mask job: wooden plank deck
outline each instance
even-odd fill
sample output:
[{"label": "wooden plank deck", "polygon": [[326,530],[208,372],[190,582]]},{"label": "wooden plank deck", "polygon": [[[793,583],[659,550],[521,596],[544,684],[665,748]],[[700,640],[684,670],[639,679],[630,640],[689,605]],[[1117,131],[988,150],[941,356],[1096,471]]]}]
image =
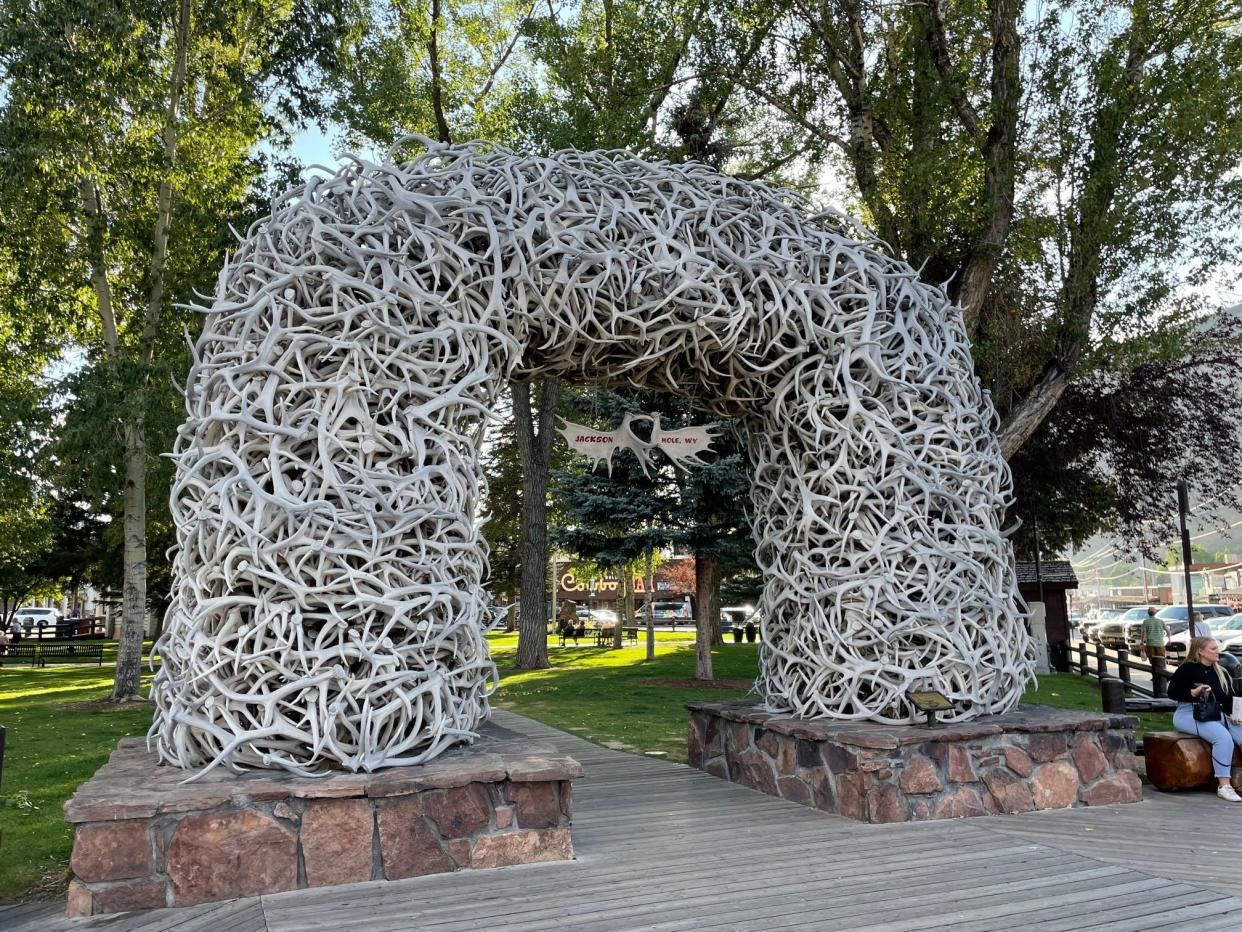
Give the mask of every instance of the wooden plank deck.
[{"label": "wooden plank deck", "polygon": [[1233,865],[1242,862],[1242,808],[1203,794],[1176,796],[1149,791],[1143,804],[930,823],[867,826],[784,802],[665,761],[611,751],[511,714],[496,713],[497,724],[555,745],[582,761],[587,775],[575,786],[574,861],[286,893],[200,907],[68,921],[58,915],[63,904],[0,908],[0,929],[28,932],[163,932],[322,932],[406,930],[633,930],[954,930],[1139,930],[1181,926],[1197,929],[1242,929],[1242,899],[1233,898]]}]

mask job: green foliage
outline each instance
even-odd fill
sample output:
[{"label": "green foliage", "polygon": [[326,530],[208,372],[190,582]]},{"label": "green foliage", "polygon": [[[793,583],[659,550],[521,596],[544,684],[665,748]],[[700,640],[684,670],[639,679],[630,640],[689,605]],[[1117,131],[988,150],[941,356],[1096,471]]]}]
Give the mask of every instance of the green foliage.
[{"label": "green foliage", "polygon": [[[367,6],[343,42],[329,84],[333,94],[332,116],[345,130],[345,140],[353,145],[368,140],[386,148],[406,134],[417,133],[434,139],[440,136],[434,101],[438,90],[446,123],[454,142],[478,138],[502,142],[512,141],[521,116],[538,96],[518,32],[532,6],[520,0],[460,0],[456,2],[381,2]],[[431,56],[431,42],[434,37],[436,52],[434,63]]]},{"label": "green foliage", "polygon": [[[1174,471],[1155,476],[1138,461],[1164,452],[1139,449],[1111,424],[1089,438],[1060,436],[1057,424],[1083,409],[1078,395],[1128,381],[1137,367],[1163,360],[1168,372],[1191,352],[1189,321],[1205,309],[1194,291],[1242,259],[1242,172],[1242,39],[1234,3],[1224,0],[1190,4],[1151,0],[1063,0],[1037,5],[951,1],[941,4],[838,4],[785,7],[753,68],[739,78],[756,101],[786,122],[788,133],[822,146],[851,205],[901,256],[957,298],[979,297],[968,309],[976,368],[1006,424],[1043,423],[1014,460],[1018,517],[1038,510],[1050,541],[1078,540],[1106,526],[1141,536],[1140,525],[1152,517],[1149,487]],[[1242,479],[1237,457],[1198,459],[1181,464],[1204,498],[1215,497]],[[1191,392],[1172,406],[1198,423],[1211,416],[1214,401]],[[1230,407],[1210,437],[1219,450],[1236,445],[1238,419]],[[1235,344],[1232,364],[1222,359],[1205,377],[1228,379],[1239,357]],[[1172,382],[1148,367],[1148,379]]]},{"label": "green foliage", "polygon": [[[125,425],[142,427],[149,502],[148,535],[157,600],[166,588],[165,548],[170,540],[166,505],[172,465],[163,457],[184,414],[176,384],[189,368],[183,331],[197,332],[198,318],[184,304],[210,291],[233,235],[259,214],[269,178],[289,179],[289,165],[258,150],[261,141],[287,142],[293,121],[323,114],[312,88],[320,69],[335,59],[335,43],[353,8],[335,0],[231,0],[189,3],[186,40],[177,39],[181,4],[160,0],[123,4],[56,0],[35,5],[0,0],[0,291],[0,338],[23,363],[21,377],[37,387],[39,369],[62,355],[41,411],[51,426],[39,438],[47,454],[31,461],[44,494],[59,502],[50,543],[44,572],[93,573],[118,582]],[[159,232],[166,221],[170,236],[161,269]],[[178,92],[178,49],[184,53],[184,90]],[[88,532],[84,507],[97,517]]]}]

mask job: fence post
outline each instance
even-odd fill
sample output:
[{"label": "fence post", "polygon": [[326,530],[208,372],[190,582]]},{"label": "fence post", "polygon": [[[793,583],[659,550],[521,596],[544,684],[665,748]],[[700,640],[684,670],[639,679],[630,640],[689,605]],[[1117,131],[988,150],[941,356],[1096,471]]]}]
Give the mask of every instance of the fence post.
[{"label": "fence post", "polygon": [[1089,675],[1089,671],[1087,663],[1087,646],[1086,642],[1081,642],[1077,645],[1078,653],[1078,672],[1084,676]]},{"label": "fence post", "polygon": [[1100,678],[1100,688],[1103,711],[1110,714],[1122,714],[1126,713],[1125,694],[1125,685],[1121,680],[1105,676]]},{"label": "fence post", "polygon": [[1106,652],[1106,648],[1101,644],[1096,644],[1097,677],[1102,680],[1108,676],[1108,670]]},{"label": "fence post", "polygon": [[1152,669],[1153,697],[1158,698],[1167,698],[1168,679],[1166,659],[1163,657],[1155,656],[1150,658],[1150,664]]},{"label": "fence post", "polygon": [[1128,649],[1123,647],[1117,650],[1118,676],[1123,685],[1126,695],[1131,691],[1131,671],[1129,665],[1129,658]]}]

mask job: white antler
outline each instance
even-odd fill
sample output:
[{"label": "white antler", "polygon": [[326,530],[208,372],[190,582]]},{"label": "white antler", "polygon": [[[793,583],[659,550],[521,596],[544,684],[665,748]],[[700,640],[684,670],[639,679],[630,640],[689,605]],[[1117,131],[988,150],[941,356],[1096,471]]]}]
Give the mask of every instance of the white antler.
[{"label": "white antler", "polygon": [[691,394],[716,413],[741,417],[752,465],[757,557],[765,576],[760,688],[770,707],[803,715],[909,721],[908,687],[936,687],[958,702],[957,719],[1012,707],[1032,673],[1032,648],[1015,601],[1012,555],[1000,527],[1011,490],[988,403],[974,376],[962,316],[943,294],[832,213],[808,217],[794,197],[696,165],[671,166],[612,151],[522,157],[489,144],[441,145],[424,140],[426,151],[396,165],[356,159],[276,201],[271,216],[250,229],[221,277],[186,386],[187,419],[178,436],[172,506],[178,542],[151,736],[163,759],[190,769],[209,765],[364,769],[424,761],[475,733],[496,677],[483,636],[496,614],[483,588],[487,558],[476,517],[485,480],[478,460],[482,429],[507,378],[554,375]]}]

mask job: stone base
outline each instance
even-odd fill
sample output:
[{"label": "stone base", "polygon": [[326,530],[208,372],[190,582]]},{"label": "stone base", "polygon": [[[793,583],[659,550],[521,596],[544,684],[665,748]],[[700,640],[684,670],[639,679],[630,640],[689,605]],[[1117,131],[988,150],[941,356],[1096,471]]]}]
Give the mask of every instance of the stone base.
[{"label": "stone base", "polygon": [[689,764],[714,775],[802,805],[838,813],[854,820],[876,823],[953,818],[1035,810],[1138,802],[1143,798],[1134,755],[1134,717],[1025,706],[1007,714],[936,727],[800,719],[763,712],[755,701],[690,702]]},{"label": "stone base", "polygon": [[450,751],[425,766],[386,769],[373,774],[336,773],[322,778],[300,777],[274,770],[236,774],[216,769],[194,783],[182,784],[187,773],[158,763],[141,738],[123,739],[109,760],[65,805],[65,818],[76,827],[67,915],[76,916],[201,903],[305,888],[571,858],[571,781],[583,773],[577,761],[488,724],[474,746]]}]

